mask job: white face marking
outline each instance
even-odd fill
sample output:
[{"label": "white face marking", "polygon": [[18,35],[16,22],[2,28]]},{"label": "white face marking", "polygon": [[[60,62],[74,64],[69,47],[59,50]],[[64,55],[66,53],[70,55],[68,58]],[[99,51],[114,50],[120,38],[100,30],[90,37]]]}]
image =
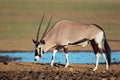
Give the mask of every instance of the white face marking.
[{"label": "white face marking", "polygon": [[36,52],[35,51],[35,56],[34,60],[37,61],[39,60],[39,57],[40,59],[43,54],[42,47],[44,45],[37,45],[39,46],[35,46]]},{"label": "white face marking", "polygon": [[38,45],[37,47],[35,46],[36,49],[38,49],[42,46]]},{"label": "white face marking", "polygon": [[[41,54],[42,57],[43,53],[42,55],[42,49],[40,45],[37,46],[39,47],[36,47],[38,54],[37,55]],[[40,50],[40,48],[41,48],[41,49]]]},{"label": "white face marking", "polygon": [[39,60],[39,56],[35,56],[35,61],[38,61]]}]

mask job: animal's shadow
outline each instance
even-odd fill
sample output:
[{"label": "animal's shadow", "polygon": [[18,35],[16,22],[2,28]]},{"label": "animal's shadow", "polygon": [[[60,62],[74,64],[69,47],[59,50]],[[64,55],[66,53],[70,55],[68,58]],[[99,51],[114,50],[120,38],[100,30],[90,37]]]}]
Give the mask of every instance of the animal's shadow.
[{"label": "animal's shadow", "polygon": [[[65,67],[65,64],[59,63],[54,63],[53,66],[50,65],[50,63],[32,63],[35,64],[45,66],[56,67]],[[67,66],[70,67],[72,66]]]}]

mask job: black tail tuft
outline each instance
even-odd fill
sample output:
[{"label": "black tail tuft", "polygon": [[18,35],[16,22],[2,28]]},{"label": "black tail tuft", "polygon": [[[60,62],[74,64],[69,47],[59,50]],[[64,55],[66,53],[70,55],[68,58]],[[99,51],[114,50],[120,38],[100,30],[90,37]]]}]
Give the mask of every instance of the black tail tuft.
[{"label": "black tail tuft", "polygon": [[105,38],[104,45],[106,56],[109,66],[110,66],[111,62],[111,50],[109,45],[106,39],[106,36]]}]

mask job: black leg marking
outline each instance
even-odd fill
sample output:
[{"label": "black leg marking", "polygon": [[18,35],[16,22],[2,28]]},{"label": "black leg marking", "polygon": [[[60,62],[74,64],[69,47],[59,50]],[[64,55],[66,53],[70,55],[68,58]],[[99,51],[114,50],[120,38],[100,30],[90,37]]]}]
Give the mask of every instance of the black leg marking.
[{"label": "black leg marking", "polygon": [[65,67],[66,67],[69,65],[68,54],[68,46],[64,46],[64,49],[63,47],[65,54],[66,59],[66,63]]},{"label": "black leg marking", "polygon": [[66,45],[64,48],[64,52],[67,53],[68,53],[68,47]]},{"label": "black leg marking", "polygon": [[95,54],[98,54],[96,53],[100,52],[100,48],[99,50],[98,45],[95,41],[96,40],[91,40],[91,45]]}]

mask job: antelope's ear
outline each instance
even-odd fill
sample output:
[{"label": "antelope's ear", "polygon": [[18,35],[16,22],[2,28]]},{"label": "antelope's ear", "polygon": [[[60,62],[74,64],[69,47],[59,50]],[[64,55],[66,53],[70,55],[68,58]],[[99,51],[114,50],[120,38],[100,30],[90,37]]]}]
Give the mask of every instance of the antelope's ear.
[{"label": "antelope's ear", "polygon": [[41,42],[40,40],[41,44],[45,44],[45,40],[41,40]]},{"label": "antelope's ear", "polygon": [[35,43],[37,42],[33,39],[32,38],[33,43]]}]

